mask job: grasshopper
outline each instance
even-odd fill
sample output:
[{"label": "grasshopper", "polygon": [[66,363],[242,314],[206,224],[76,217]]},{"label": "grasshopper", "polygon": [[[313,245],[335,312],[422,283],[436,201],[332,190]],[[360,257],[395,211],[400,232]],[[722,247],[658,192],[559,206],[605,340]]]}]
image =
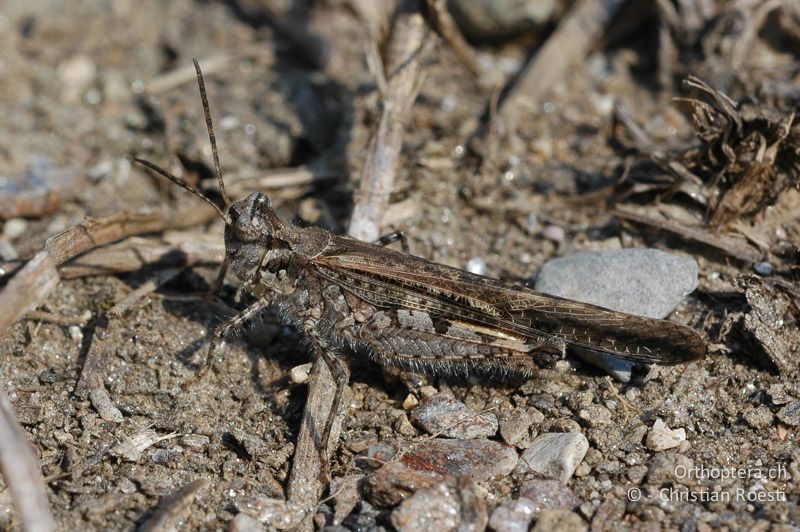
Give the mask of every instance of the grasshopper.
[{"label": "grasshopper", "polygon": [[320,446],[323,468],[327,466],[328,439],[349,375],[339,355],[347,347],[367,353],[381,365],[419,373],[468,375],[476,372],[502,378],[512,375],[533,378],[541,364],[572,346],[636,363],[678,364],[703,358],[706,348],[699,334],[689,326],[633,315],[540,293],[526,287],[467,272],[385,247],[392,237],[371,244],[315,227],[301,227],[279,217],[266,194],[255,192],[235,203],[226,194],[201,69],[194,61],[221,196],[225,204],[222,208],[198,189],[149,161],[134,157],[135,161],[212,205],[225,224],[225,257],[216,285],[220,287],[228,271],[241,281],[241,289],[253,296],[254,303],[214,330],[201,376],[208,368],[213,354],[225,336],[272,305],[286,321],[304,333],[316,352],[328,366],[337,383],[331,416],[327,419]]}]

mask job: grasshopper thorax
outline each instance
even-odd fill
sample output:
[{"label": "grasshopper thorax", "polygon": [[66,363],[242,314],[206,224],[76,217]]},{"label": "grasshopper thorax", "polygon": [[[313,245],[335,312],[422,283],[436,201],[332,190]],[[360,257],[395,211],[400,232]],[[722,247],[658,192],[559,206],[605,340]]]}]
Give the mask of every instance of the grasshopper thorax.
[{"label": "grasshopper thorax", "polygon": [[264,193],[254,192],[243,200],[231,204],[228,209],[225,234],[226,256],[230,270],[241,280],[250,279],[258,269],[265,267],[265,261],[278,256],[290,256],[302,262],[312,259],[324,251],[332,239],[330,233],[318,227],[302,228],[282,220],[272,208],[269,198]]}]

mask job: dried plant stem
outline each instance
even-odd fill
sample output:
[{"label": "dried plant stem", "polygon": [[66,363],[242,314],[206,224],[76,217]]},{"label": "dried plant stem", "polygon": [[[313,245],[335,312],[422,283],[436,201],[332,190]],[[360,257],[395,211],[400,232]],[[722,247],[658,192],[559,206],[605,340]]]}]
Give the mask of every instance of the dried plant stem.
[{"label": "dried plant stem", "polygon": [[368,242],[378,238],[382,220],[396,176],[405,125],[413,103],[417,96],[421,78],[421,66],[428,41],[428,30],[416,2],[405,2],[400,8],[393,27],[383,67],[383,71],[386,82],[386,91],[381,100],[381,114],[377,129],[372,137],[361,174],[359,188],[355,196],[355,204],[348,231],[349,235]]},{"label": "dried plant stem", "polygon": [[602,33],[619,8],[623,4],[623,0],[579,0],[562,20],[557,28],[525,68],[505,99],[501,102],[500,118],[508,133],[516,129],[516,117],[525,114],[519,112],[520,106],[530,107],[531,102],[539,102],[546,92],[552,89],[554,85],[568,73],[574,73],[574,66],[576,62],[586,56],[601,37]]}]

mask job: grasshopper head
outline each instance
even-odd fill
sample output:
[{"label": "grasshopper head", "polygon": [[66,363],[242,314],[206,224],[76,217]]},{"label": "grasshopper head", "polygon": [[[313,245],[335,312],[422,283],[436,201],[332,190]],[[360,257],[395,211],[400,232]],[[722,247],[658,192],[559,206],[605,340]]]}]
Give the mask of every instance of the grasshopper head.
[{"label": "grasshopper head", "polygon": [[270,200],[264,193],[254,192],[244,199],[231,204],[228,208],[225,235],[226,256],[232,272],[240,279],[244,280],[251,276],[267,252],[271,250],[286,247],[286,243],[281,240],[283,224],[272,209]]}]

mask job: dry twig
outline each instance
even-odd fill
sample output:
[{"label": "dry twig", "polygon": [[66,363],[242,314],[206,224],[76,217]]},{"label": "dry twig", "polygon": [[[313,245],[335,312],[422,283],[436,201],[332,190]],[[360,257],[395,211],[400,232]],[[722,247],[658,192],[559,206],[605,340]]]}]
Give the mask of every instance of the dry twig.
[{"label": "dry twig", "polygon": [[372,136],[361,175],[359,189],[355,196],[355,204],[348,231],[351,236],[366,241],[375,240],[379,235],[382,219],[391,193],[398,165],[404,127],[420,86],[422,58],[425,54],[428,32],[417,2],[409,1],[401,6],[396,17],[383,66],[383,71],[386,82],[386,93],[381,96],[381,115],[377,129]]},{"label": "dry twig", "polygon": [[172,268],[187,267],[198,264],[220,264],[224,257],[224,246],[218,235],[205,235],[175,231],[165,233],[160,237],[148,238],[134,237],[112,245],[96,249],[66,263],[58,269],[64,279],[89,276],[118,274],[139,270],[146,267],[157,265],[161,267]]},{"label": "dry twig", "polygon": [[167,230],[189,227],[214,219],[215,215],[211,209],[206,206],[191,205],[192,207],[168,209],[148,213],[132,212],[123,212],[96,219],[89,219],[83,223],[72,227],[48,239],[45,246],[56,264],[60,264],[85,252],[130,236]]},{"label": "dry twig", "polygon": [[761,254],[744,242],[725,235],[715,235],[702,228],[696,227],[688,227],[678,223],[667,220],[666,218],[643,214],[626,207],[619,206],[611,213],[619,218],[650,226],[676,235],[684,239],[697,242],[718,250],[732,257],[751,263],[761,260]]},{"label": "dry twig", "polygon": [[9,327],[15,323],[27,312],[34,309],[58,284],[60,280],[53,261],[47,251],[41,251],[22,268],[8,283],[0,293],[0,334],[4,333]]},{"label": "dry twig", "polygon": [[529,106],[531,102],[539,102],[547,90],[551,90],[558,81],[573,68],[576,61],[585,57],[600,38],[602,33],[621,5],[624,0],[580,0],[574,6],[536,55],[527,65],[517,81],[501,104],[500,117],[508,133],[516,128],[515,119],[519,114],[520,105]]},{"label": "dry twig", "polygon": [[[270,65],[275,62],[274,48],[263,42],[258,42],[233,51],[216,55],[199,60],[203,67],[203,71],[206,77],[210,77],[227,69],[235,67],[243,60],[256,59],[263,64]],[[152,95],[159,95],[196,80],[196,72],[193,65],[187,65],[158,76],[145,83],[144,88],[146,92]]]}]

